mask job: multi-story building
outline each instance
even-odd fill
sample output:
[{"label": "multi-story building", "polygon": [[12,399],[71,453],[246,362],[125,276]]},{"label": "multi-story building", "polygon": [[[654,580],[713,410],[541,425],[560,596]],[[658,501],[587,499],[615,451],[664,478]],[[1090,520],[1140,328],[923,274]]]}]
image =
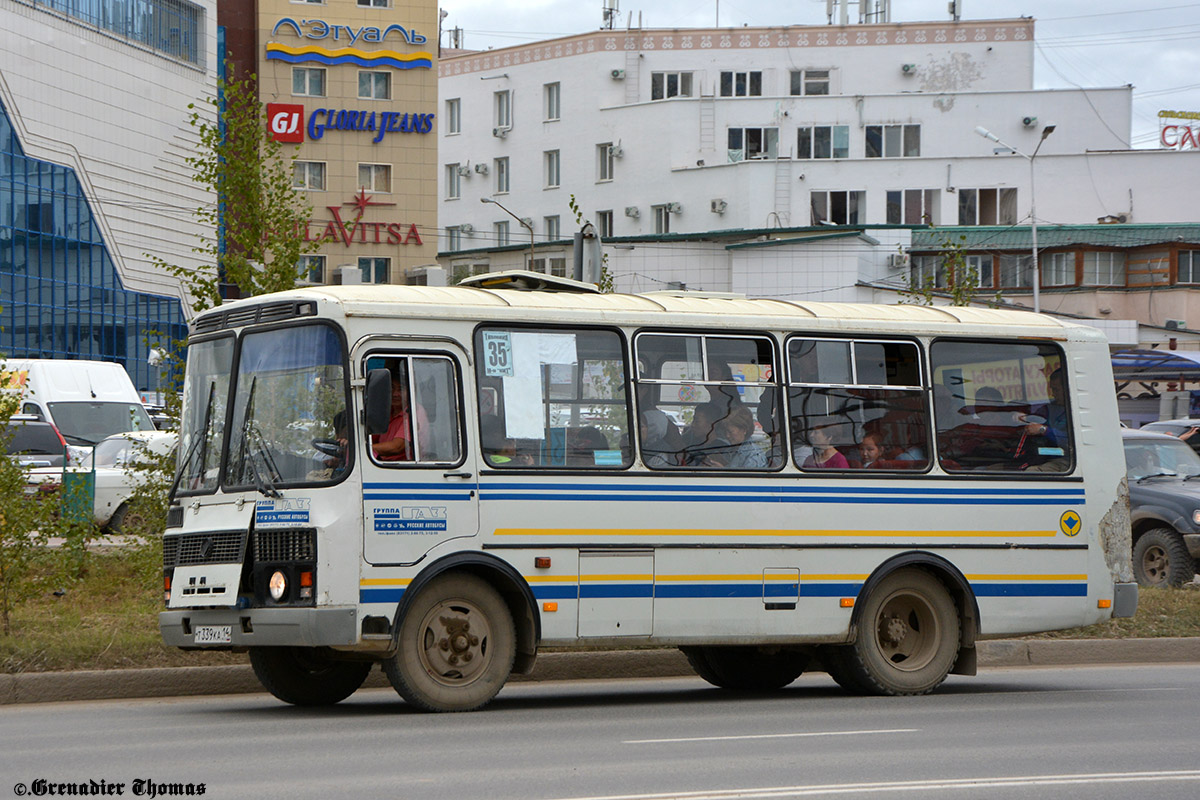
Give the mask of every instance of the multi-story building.
[{"label": "multi-story building", "polygon": [[150,364],[149,330],[173,339],[184,336],[184,298],[178,281],[153,267],[152,254],[187,269],[203,267],[191,250],[204,230],[193,218],[195,207],[214,201],[185,170],[184,158],[195,150],[198,137],[189,122],[189,103],[201,107],[214,90],[217,43],[215,0],[96,0],[86,3],[57,0],[8,0],[0,5],[0,151],[0,355],[15,357],[79,357],[118,361],[126,367],[139,390],[154,391],[158,385],[158,368]]},{"label": "multi-story building", "polygon": [[[605,249],[619,289],[641,289],[670,284],[819,300],[896,299],[879,288],[925,278],[920,268],[907,272],[908,225],[991,227],[1016,230],[1028,255],[1034,209],[1038,224],[1183,223],[1194,220],[1200,185],[1177,178],[1200,169],[1200,150],[1130,150],[1132,87],[1033,90],[1034,20],[1022,19],[725,29],[607,30],[486,52],[444,54],[441,64],[440,190],[442,261],[452,274],[528,264],[522,245],[534,240],[534,268],[570,272],[574,203],[611,246]],[[1015,268],[990,276],[1011,300],[1029,303],[1033,269],[1017,257]],[[1042,277],[1057,275],[1053,265],[1042,265]]]},{"label": "multi-story building", "polygon": [[437,9],[434,0],[220,0],[220,20],[228,35],[230,59],[244,72],[256,73],[260,100],[265,103],[269,122],[276,139],[299,148],[293,167],[295,187],[314,208],[304,236],[322,242],[316,253],[306,257],[309,282],[359,281],[370,283],[405,282],[417,266],[436,265],[437,237]]}]

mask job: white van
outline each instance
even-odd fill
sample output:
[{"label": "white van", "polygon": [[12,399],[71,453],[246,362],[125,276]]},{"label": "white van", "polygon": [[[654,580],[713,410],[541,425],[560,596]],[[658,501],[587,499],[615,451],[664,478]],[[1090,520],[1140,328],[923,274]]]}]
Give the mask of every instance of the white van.
[{"label": "white van", "polygon": [[153,425],[128,374],[120,364],[101,361],[45,359],[0,359],[0,386],[6,392],[17,391],[22,397],[20,413],[34,415],[55,425],[68,444],[89,447],[113,434],[136,430],[154,430]]}]

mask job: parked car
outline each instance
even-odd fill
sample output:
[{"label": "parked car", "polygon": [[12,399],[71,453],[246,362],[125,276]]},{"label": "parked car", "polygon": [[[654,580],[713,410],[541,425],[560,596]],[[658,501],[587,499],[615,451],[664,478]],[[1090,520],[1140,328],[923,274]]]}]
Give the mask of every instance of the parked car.
[{"label": "parked car", "polygon": [[1200,554],[1200,456],[1185,443],[1167,434],[1148,432],[1144,429],[1122,431],[1130,498],[1134,577],[1143,586],[1179,586],[1194,579]]},{"label": "parked car", "polygon": [[26,415],[12,415],[0,436],[5,443],[6,455],[22,465],[32,467],[63,467],[69,460],[67,443],[58,430],[52,423],[41,421],[35,417]]},{"label": "parked car", "polygon": [[[119,532],[130,520],[130,506],[127,502],[136,487],[136,465],[153,457],[168,454],[177,444],[177,434],[173,432],[147,431],[133,431],[113,435],[101,440],[77,468],[81,471],[94,471],[94,497],[93,512],[96,525],[110,532]],[[61,475],[61,469],[31,469],[30,480],[51,480]]]},{"label": "parked car", "polygon": [[[1168,434],[1177,437],[1182,437],[1194,428],[1200,429],[1200,423],[1200,419],[1183,418],[1179,419],[1164,420],[1148,423],[1139,430]],[[1200,453],[1200,430],[1196,434],[1187,436],[1186,441],[1192,449]]]}]

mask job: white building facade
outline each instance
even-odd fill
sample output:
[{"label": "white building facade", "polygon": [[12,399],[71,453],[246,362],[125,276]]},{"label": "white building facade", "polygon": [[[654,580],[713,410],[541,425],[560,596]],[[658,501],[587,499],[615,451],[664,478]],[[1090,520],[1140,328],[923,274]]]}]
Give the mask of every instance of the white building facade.
[{"label": "white building facade", "polygon": [[[895,280],[903,262],[890,258],[908,241],[905,230],[809,243],[800,265],[795,247],[769,244],[782,234],[814,236],[813,226],[1028,225],[1035,192],[1038,223],[1095,224],[1098,220],[1164,223],[1192,221],[1200,187],[1177,179],[1200,168],[1200,151],[1129,150],[1132,87],[1033,90],[1034,20],[1010,20],[723,29],[603,31],[482,53],[444,53],[440,64],[441,126],[439,130],[441,260],[453,274],[527,265],[531,227],[535,269],[570,271],[570,248],[563,243],[577,227],[570,197],[609,243],[638,237],[631,252],[605,247],[619,290],[641,290],[675,282],[699,288],[839,300],[872,299],[861,283]],[[672,246],[676,235],[747,232],[740,245]],[[981,126],[1001,143],[976,134]]]},{"label": "white building facade", "polygon": [[100,0],[84,3],[57,0],[6,0],[0,4],[0,26],[5,42],[0,49],[0,292],[0,353],[12,357],[78,357],[118,361],[127,368],[139,389],[156,389],[159,370],[148,363],[147,330],[182,339],[186,301],[178,280],[154,267],[149,254],[193,270],[204,266],[192,251],[199,235],[214,235],[194,221],[193,210],[214,200],[192,180],[184,158],[195,153],[199,138],[188,120],[193,109],[212,118],[206,99],[214,95],[217,45],[216,0]]}]

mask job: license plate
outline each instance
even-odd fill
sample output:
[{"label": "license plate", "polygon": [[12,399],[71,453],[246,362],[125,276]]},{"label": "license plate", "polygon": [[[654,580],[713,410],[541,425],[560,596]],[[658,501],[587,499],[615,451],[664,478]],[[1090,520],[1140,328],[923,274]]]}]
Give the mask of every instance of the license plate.
[{"label": "license plate", "polygon": [[194,629],[194,644],[227,644],[232,643],[232,625],[218,625],[216,626],[196,626]]}]

